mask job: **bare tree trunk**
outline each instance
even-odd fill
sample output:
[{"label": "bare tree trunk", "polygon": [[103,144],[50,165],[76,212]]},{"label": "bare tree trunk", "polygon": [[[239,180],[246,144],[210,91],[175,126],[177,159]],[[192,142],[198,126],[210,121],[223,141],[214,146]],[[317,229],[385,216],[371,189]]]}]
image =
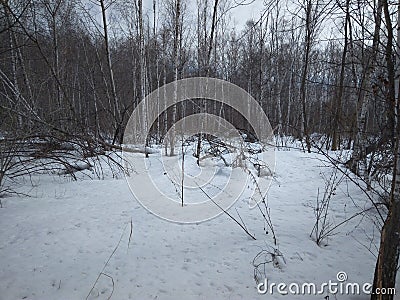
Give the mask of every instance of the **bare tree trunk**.
[{"label": "bare tree trunk", "polygon": [[[400,247],[400,237],[399,233],[400,223],[400,167],[399,126],[397,123],[396,149],[395,156],[395,166],[393,174],[392,192],[391,195],[389,212],[382,229],[378,257],[376,264],[374,278],[373,291],[376,291],[377,288],[388,291],[389,288],[394,288],[396,283],[396,278],[398,266]],[[371,296],[371,300],[390,300],[394,299],[394,295],[388,295],[373,294]]]},{"label": "bare tree trunk", "polygon": [[[60,78],[59,57],[58,37],[57,36],[56,16],[58,8],[55,9],[55,10],[51,12],[52,16],[52,32],[53,52],[53,66],[55,74],[57,78]],[[62,99],[60,87],[59,85],[55,84],[56,90],[56,98],[58,102],[58,104],[57,102],[59,108],[62,108]]]},{"label": "bare tree trunk", "polygon": [[[21,100],[21,92],[18,81],[17,68],[17,55],[16,51],[18,51],[19,50],[17,45],[14,41],[13,34],[15,38],[15,33],[11,30],[8,31],[9,39],[9,45],[11,54],[11,58],[10,62],[11,64],[12,80],[12,84],[14,88],[14,95],[15,101],[18,105]],[[3,3],[4,13],[6,18],[7,24],[11,28],[12,24],[8,11],[8,1]],[[19,116],[18,119],[18,128],[22,128],[22,123],[21,116]],[[0,184],[1,182],[1,177],[0,179]]]},{"label": "bare tree trunk", "polygon": [[[30,101],[30,106],[32,110],[34,110],[33,97],[31,85],[28,76],[25,65],[25,60],[15,32],[14,30],[9,30],[10,40],[10,47],[12,55],[15,59],[15,63],[19,62],[18,63],[22,73],[24,84],[27,90],[27,97]],[[8,0],[2,1],[5,16],[7,24],[10,29],[12,26],[12,22],[9,10],[9,5]]]},{"label": "bare tree trunk", "polygon": [[290,119],[292,111],[291,112],[292,100],[292,95],[293,77],[294,71],[293,69],[294,61],[292,61],[291,66],[292,66],[290,70],[290,75],[288,91],[288,101],[287,110],[286,125],[285,134],[288,135],[289,135],[290,129]]},{"label": "bare tree trunk", "polygon": [[367,56],[364,68],[364,73],[362,76],[358,102],[358,107],[359,113],[357,116],[357,131],[354,142],[354,148],[352,156],[348,164],[350,168],[353,172],[362,176],[367,176],[366,171],[366,162],[365,164],[367,143],[366,130],[366,119],[370,98],[373,96],[369,94],[366,95],[366,90],[370,88],[370,82],[374,67],[377,56],[380,37],[380,33],[382,18],[382,0],[378,0],[375,21],[375,25],[372,48]]},{"label": "bare tree trunk", "polygon": [[109,45],[108,28],[106,14],[107,9],[105,5],[104,0],[99,0],[101,9],[103,26],[104,42],[109,77],[111,88],[112,99],[113,101],[112,106],[114,122],[114,126],[115,130],[113,140],[112,142],[113,146],[116,142],[121,142],[122,136],[122,124],[120,120],[119,114],[120,114],[119,110],[119,106],[114,77],[112,65],[110,49]]},{"label": "bare tree trunk", "polygon": [[[145,57],[144,42],[143,19],[143,9],[142,0],[138,0],[138,14],[139,36],[139,86],[140,84],[139,93],[139,101],[143,101],[143,107],[144,109],[143,114],[143,118],[142,122],[145,130],[143,134],[148,134],[148,129],[149,124],[147,124],[147,103],[145,97],[146,80]],[[145,150],[145,156],[148,157],[148,153],[146,150],[149,142],[148,137],[146,137]]]},{"label": "bare tree trunk", "polygon": [[[61,0],[57,1],[49,2],[44,2],[44,6],[46,9],[51,19],[50,21],[52,49],[52,54],[53,58],[52,65],[52,70],[54,73],[55,77],[53,81],[54,94],[55,92],[54,99],[56,102],[54,104],[53,99],[49,98],[49,105],[54,111],[58,112],[57,115],[51,114],[52,121],[58,120],[59,123],[62,118],[61,114],[63,110],[62,95],[61,86],[57,82],[57,80],[61,81],[60,77],[59,58],[58,36],[56,19],[61,5]],[[58,123],[57,126],[62,128],[64,124]]]},{"label": "bare tree trunk", "polygon": [[[178,76],[179,60],[179,56],[178,49],[179,51],[180,27],[180,18],[181,6],[180,0],[175,0],[175,8],[174,31],[174,40],[173,49],[174,71],[174,82],[175,82],[174,94],[175,100],[177,97],[177,84]],[[175,135],[173,127],[171,133],[169,140],[170,148],[170,156],[174,156],[175,139]],[[175,103],[172,107],[172,123],[170,124],[175,124],[177,115],[177,107]]]},{"label": "bare tree trunk", "polygon": [[294,24],[292,24],[291,33],[291,42],[293,43],[292,47],[294,51],[290,51],[291,56],[290,75],[289,83],[288,96],[287,118],[286,123],[286,132],[284,133],[288,134],[291,132],[290,128],[291,116],[292,112],[293,92],[295,90],[294,85],[294,81],[295,67],[297,70],[296,58],[298,54],[298,45],[296,44],[297,40],[295,36],[294,28]]},{"label": "bare tree trunk", "polygon": [[309,59],[311,48],[312,30],[311,26],[312,2],[311,0],[307,0],[305,8],[305,21],[306,31],[304,39],[304,49],[303,68],[301,76],[300,91],[300,96],[302,108],[302,123],[303,135],[305,136],[307,149],[310,154],[311,152],[311,144],[308,130],[307,107],[307,101],[306,97],[307,93],[307,79],[308,75]]},{"label": "bare tree trunk", "polygon": [[336,107],[334,117],[333,127],[332,144],[332,149],[333,151],[337,150],[340,145],[338,145],[339,141],[339,135],[338,131],[340,127],[342,110],[342,102],[344,86],[345,67],[348,44],[348,25],[350,21],[350,11],[349,13],[350,0],[346,0],[344,30],[344,42],[342,56],[341,61],[341,65],[338,90],[337,92]]},{"label": "bare tree trunk", "polygon": [[[215,0],[214,5],[212,21],[210,37],[209,41],[209,45],[206,60],[206,71],[205,76],[208,77],[210,72],[210,63],[214,37],[215,33],[216,23],[218,4],[219,0]],[[202,133],[199,133],[198,142],[196,151],[197,163],[199,166],[200,160],[200,156],[202,137]],[[204,106],[204,112],[207,112],[207,103],[205,99],[204,102],[202,106]],[[205,29],[204,35],[205,33],[205,41],[204,41],[206,44],[206,38],[207,34]],[[204,17],[206,20],[206,8],[205,6]],[[204,25],[206,29],[206,22],[204,19]]]},{"label": "bare tree trunk", "polygon": [[[400,228],[400,149],[399,145],[400,137],[400,126],[398,118],[400,112],[399,107],[399,78],[400,72],[398,68],[395,76],[394,72],[393,55],[392,56],[393,29],[390,17],[387,0],[383,0],[383,5],[388,35],[387,47],[386,51],[388,67],[388,76],[393,76],[388,83],[393,85],[389,89],[394,95],[389,94],[388,97],[394,96],[394,100],[392,110],[394,113],[394,124],[396,131],[395,138],[394,161],[395,161],[393,173],[392,187],[390,197],[388,216],[385,221],[381,234],[381,239],[374,277],[373,291],[394,288],[396,283],[396,278],[398,267],[400,248],[400,236],[399,232]],[[394,295],[386,294],[373,294],[370,300],[390,300],[394,299]],[[397,45],[396,50],[400,51],[400,28],[398,28],[397,37]],[[400,8],[398,8],[398,19],[400,22]],[[397,54],[396,59],[396,64],[399,65],[399,58]],[[388,100],[391,101],[390,97]]]},{"label": "bare tree trunk", "polygon": [[214,5],[212,21],[210,38],[209,45],[209,47],[207,57],[207,68],[206,77],[208,77],[210,72],[210,66],[211,54],[213,46],[213,42],[215,34],[216,23],[217,13],[218,4],[219,0],[215,0]]},{"label": "bare tree trunk", "polygon": [[271,47],[275,48],[273,52],[275,56],[274,62],[275,66],[275,78],[274,82],[277,90],[277,102],[276,106],[277,110],[277,116],[278,122],[277,133],[280,137],[282,133],[282,96],[284,88],[288,85],[286,81],[285,83],[287,70],[281,79],[279,66],[280,62],[278,60],[280,49],[279,38],[278,34],[279,30],[279,23],[278,25],[280,9],[279,4],[279,0],[277,0],[275,4],[275,8],[276,12],[273,27],[271,34]]}]

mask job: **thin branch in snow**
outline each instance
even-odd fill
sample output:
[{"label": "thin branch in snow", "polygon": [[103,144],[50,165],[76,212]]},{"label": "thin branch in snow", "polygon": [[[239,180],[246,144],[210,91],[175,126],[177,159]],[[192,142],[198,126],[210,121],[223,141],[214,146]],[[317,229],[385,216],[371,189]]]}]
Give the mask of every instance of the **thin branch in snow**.
[{"label": "thin branch in snow", "polygon": [[[112,253],[111,253],[103,267],[98,276],[92,287],[87,296],[85,299],[87,300],[92,292],[101,276],[102,275],[104,275],[110,278],[111,278],[113,285],[113,291],[114,289],[114,282],[111,276],[108,275],[104,273],[104,271],[112,257],[118,249],[123,237],[125,231],[129,223],[126,223],[119,240],[117,244]],[[110,296],[108,299],[110,299],[112,295],[112,292]]]},{"label": "thin branch in snow", "polygon": [[208,198],[219,208],[226,214],[236,223],[245,231],[247,235],[249,235],[253,240],[257,240],[256,239],[246,228],[245,225],[242,224],[238,221],[228,212],[218,204],[196,183],[197,186],[207,197]]}]

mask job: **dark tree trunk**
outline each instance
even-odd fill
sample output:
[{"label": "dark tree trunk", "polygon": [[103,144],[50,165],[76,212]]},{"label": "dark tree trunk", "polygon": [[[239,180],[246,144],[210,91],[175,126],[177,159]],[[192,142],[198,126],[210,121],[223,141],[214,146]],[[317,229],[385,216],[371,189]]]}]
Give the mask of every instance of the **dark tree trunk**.
[{"label": "dark tree trunk", "polygon": [[388,4],[388,0],[383,0],[383,4],[384,12],[388,34],[386,48],[386,58],[389,84],[388,103],[391,104],[389,109],[391,112],[388,120],[390,127],[391,123],[396,130],[395,138],[394,163],[392,186],[388,211],[388,215],[384,223],[381,235],[380,246],[374,276],[373,291],[381,290],[385,289],[386,294],[380,294],[376,293],[371,296],[371,300],[390,300],[394,299],[393,293],[387,293],[388,289],[394,289],[396,282],[396,278],[400,247],[400,154],[399,139],[400,131],[399,122],[395,117],[399,112],[399,106],[398,102],[399,96],[399,86],[395,87],[395,82],[399,84],[398,80],[395,81],[395,73],[393,54],[393,28],[390,16]]}]

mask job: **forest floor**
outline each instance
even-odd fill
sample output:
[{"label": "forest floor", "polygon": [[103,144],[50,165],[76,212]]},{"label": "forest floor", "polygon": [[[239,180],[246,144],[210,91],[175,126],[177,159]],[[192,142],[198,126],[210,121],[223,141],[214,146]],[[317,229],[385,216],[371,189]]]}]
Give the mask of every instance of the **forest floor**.
[{"label": "forest floor", "polygon": [[[348,282],[362,284],[372,282],[379,239],[379,233],[373,222],[378,215],[373,210],[354,218],[337,228],[334,233],[319,246],[309,237],[315,223],[315,210],[318,192],[320,201],[325,190],[324,177],[328,179],[334,170],[322,154],[292,150],[276,150],[276,170],[268,194],[268,205],[277,240],[276,247],[257,207],[250,209],[246,200],[240,198],[228,211],[237,218],[236,209],[248,229],[258,240],[252,240],[226,213],[208,221],[190,225],[168,222],[150,213],[134,198],[124,177],[116,178],[108,176],[103,180],[94,180],[84,177],[76,181],[57,175],[35,175],[20,189],[31,196],[13,196],[2,199],[3,206],[0,210],[0,299],[110,299],[156,299],[323,299],[328,295],[332,299],[368,299],[368,295],[329,295],[325,292],[319,295],[280,295],[275,288],[273,295],[257,293],[253,260],[264,249],[267,256],[257,258],[256,263],[273,258],[267,252],[282,254],[273,262],[266,263],[261,276],[266,276],[269,283],[314,283],[318,286],[329,281],[338,282],[337,273],[346,272]],[[335,225],[372,205],[359,187],[344,176],[331,198],[327,221]],[[141,174],[131,173],[133,179]]]}]

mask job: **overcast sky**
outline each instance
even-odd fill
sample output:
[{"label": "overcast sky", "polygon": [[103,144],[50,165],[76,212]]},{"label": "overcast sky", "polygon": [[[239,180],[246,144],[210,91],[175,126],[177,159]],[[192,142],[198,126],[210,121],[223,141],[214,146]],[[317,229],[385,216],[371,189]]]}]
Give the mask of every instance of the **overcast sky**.
[{"label": "overcast sky", "polygon": [[[238,27],[238,28],[242,28],[245,24],[247,20],[252,19],[257,20],[260,16],[261,12],[264,8],[263,4],[263,0],[255,0],[254,3],[244,6],[240,6],[236,8],[231,11],[233,20]],[[250,2],[252,1],[248,1],[246,2]]]},{"label": "overcast sky", "polygon": [[[260,16],[261,12],[264,8],[263,3],[264,0],[231,0],[233,5],[235,2],[245,3],[249,5],[242,5],[235,8],[231,10],[232,22],[231,26],[235,25],[237,29],[243,28],[245,24],[249,19],[254,18],[256,21]],[[152,6],[153,0],[143,0],[143,5],[145,10],[150,14],[152,13]],[[189,8],[193,14],[196,10],[196,0],[187,0],[187,3],[189,3]],[[208,0],[209,4],[212,8],[214,4],[214,0]],[[157,0],[158,2],[163,0]]]}]

